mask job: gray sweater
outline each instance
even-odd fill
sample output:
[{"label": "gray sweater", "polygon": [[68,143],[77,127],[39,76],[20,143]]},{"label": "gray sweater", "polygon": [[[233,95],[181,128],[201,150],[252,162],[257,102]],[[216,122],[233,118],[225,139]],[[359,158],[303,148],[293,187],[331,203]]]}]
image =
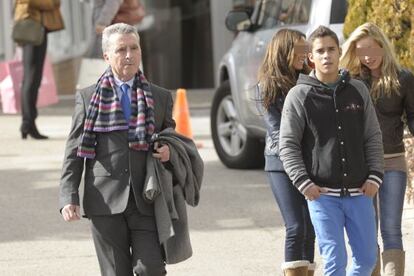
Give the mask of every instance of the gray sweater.
[{"label": "gray sweater", "polygon": [[204,164],[193,141],[192,140],[177,133],[171,128],[167,128],[152,137],[156,141],[162,144],[168,144],[170,151],[170,160],[167,164],[168,170],[163,166],[159,160],[155,160],[149,152],[147,160],[147,175],[143,192],[146,200],[154,203],[154,210],[159,240],[163,247],[167,264],[173,264],[183,261],[192,256],[192,249],[190,241],[187,217],[186,203],[191,206],[197,206],[199,202],[201,185],[203,177],[204,168]]}]

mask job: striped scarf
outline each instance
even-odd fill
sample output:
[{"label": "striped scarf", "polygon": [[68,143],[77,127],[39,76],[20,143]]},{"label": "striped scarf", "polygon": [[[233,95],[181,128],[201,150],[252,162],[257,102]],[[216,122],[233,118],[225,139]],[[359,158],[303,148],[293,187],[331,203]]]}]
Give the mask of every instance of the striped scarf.
[{"label": "striped scarf", "polygon": [[101,133],[124,130],[128,130],[128,137],[129,147],[134,150],[148,151],[151,137],[155,130],[154,105],[152,94],[150,90],[150,85],[141,71],[136,74],[131,91],[131,116],[128,124],[124,116],[121,104],[116,92],[114,77],[110,66],[103,75],[99,79],[89,105],[87,115],[84,124],[84,130],[77,151],[77,156],[91,159],[95,159],[96,133]]}]

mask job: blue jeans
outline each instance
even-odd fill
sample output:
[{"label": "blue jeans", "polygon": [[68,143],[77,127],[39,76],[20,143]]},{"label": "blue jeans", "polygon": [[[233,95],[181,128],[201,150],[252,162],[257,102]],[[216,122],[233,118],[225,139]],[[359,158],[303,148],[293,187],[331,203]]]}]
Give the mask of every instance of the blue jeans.
[{"label": "blue jeans", "polygon": [[385,171],[382,185],[380,186],[379,193],[380,223],[380,227],[384,250],[391,249],[399,249],[403,250],[402,235],[401,226],[405,192],[407,181],[407,173],[400,171]]},{"label": "blue jeans", "polygon": [[285,172],[268,172],[268,176],[271,186],[271,188],[284,220],[286,229],[285,246],[285,262],[288,262],[300,260],[307,260],[313,264],[314,258],[314,251],[315,233],[310,218],[307,203],[304,197],[291,182]]},{"label": "blue jeans", "polygon": [[323,257],[325,263],[324,276],[346,276],[347,255],[344,236],[344,228],[345,228],[352,251],[352,257],[353,263],[347,275],[358,276],[356,275],[366,276],[371,275],[376,263],[377,255],[376,227],[375,218],[375,213],[372,198],[364,196],[344,197],[338,197],[322,195],[317,199],[308,202],[310,214],[315,230],[321,256]]}]

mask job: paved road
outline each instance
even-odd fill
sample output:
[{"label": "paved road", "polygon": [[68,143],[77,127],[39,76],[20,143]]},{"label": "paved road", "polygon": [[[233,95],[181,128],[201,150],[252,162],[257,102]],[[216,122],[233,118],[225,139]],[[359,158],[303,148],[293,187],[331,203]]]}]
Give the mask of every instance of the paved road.
[{"label": "paved road", "polygon": [[[38,122],[41,132],[51,136],[49,141],[20,140],[18,130],[20,122],[20,116],[0,115],[0,188],[0,275],[30,275],[53,276],[57,275],[98,276],[99,271],[87,220],[74,223],[65,223],[58,214],[57,205],[58,186],[66,136],[69,130],[71,105],[62,104],[57,107],[42,109]],[[188,207],[194,256],[184,263],[168,266],[169,275],[180,276],[240,276],[281,275],[279,267],[283,257],[283,242],[284,230],[280,214],[275,204],[263,172],[259,170],[253,171],[240,171],[226,169],[220,162],[214,151],[210,137],[208,111],[203,105],[192,109],[192,124],[196,142],[202,144],[200,151],[206,165],[200,205],[195,208]],[[414,208],[406,209],[403,229],[407,252],[407,275],[414,275],[414,249],[413,245],[414,221]],[[321,275],[320,265],[316,275]],[[317,262],[322,262],[317,255]]]}]

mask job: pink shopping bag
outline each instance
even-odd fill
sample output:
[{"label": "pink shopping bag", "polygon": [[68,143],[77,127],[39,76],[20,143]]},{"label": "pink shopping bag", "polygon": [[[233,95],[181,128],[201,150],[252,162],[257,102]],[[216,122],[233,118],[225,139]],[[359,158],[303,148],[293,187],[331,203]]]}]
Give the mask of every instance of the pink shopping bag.
[{"label": "pink shopping bag", "polygon": [[[3,75],[5,77],[0,83],[0,93],[3,113],[8,113],[13,114],[17,113],[21,110],[20,95],[23,77],[23,63],[19,60],[14,60],[3,63]],[[46,58],[43,69],[43,76],[38,96],[37,107],[42,107],[54,104],[58,102],[58,99],[55,81],[51,64],[47,58]]]}]

